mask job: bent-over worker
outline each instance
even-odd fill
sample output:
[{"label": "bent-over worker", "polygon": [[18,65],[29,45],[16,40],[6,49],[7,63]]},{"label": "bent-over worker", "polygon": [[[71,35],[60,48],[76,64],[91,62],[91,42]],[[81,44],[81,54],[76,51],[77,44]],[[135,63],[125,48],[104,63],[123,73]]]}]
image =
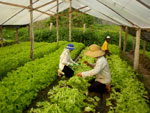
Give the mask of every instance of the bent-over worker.
[{"label": "bent-over worker", "polygon": [[78,73],[78,76],[80,76],[84,78],[92,76],[96,76],[96,79],[93,79],[91,82],[90,80],[91,86],[87,89],[91,92],[96,92],[105,93],[106,91],[110,92],[110,90],[111,76],[109,68],[108,63],[104,56],[102,56],[106,53],[104,51],[100,50],[100,47],[98,45],[94,44],[92,44],[89,49],[85,54],[86,55],[91,57],[96,58],[96,64],[91,64],[86,61],[84,63],[93,68],[94,69],[84,72],[82,72]]},{"label": "bent-over worker", "polygon": [[74,62],[70,56],[70,52],[75,49],[73,44],[68,44],[67,46],[62,53],[60,57],[60,60],[58,72],[58,76],[61,77],[63,75],[65,75],[67,77],[72,77],[74,73],[74,72],[71,68],[74,64],[77,65],[78,65],[78,64]]}]

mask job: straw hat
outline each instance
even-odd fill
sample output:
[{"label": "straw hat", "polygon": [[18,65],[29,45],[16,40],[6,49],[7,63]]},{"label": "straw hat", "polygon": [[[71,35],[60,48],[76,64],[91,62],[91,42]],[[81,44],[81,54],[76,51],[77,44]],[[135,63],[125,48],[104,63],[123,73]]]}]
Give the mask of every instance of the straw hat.
[{"label": "straw hat", "polygon": [[86,55],[94,58],[99,57],[104,55],[106,53],[104,51],[100,50],[100,47],[98,45],[94,44],[92,44],[89,48],[89,50],[84,54]]}]

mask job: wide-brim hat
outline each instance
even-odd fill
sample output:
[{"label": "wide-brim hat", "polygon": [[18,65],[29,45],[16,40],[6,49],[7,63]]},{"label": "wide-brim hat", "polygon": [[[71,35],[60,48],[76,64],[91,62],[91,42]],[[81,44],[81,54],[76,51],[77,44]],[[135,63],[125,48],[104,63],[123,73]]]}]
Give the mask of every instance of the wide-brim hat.
[{"label": "wide-brim hat", "polygon": [[69,44],[65,47],[70,50],[74,50],[75,49],[73,44]]},{"label": "wide-brim hat", "polygon": [[89,50],[84,54],[86,55],[94,58],[99,57],[104,55],[106,53],[102,50],[101,50],[99,46],[95,44],[92,44],[89,48]]}]

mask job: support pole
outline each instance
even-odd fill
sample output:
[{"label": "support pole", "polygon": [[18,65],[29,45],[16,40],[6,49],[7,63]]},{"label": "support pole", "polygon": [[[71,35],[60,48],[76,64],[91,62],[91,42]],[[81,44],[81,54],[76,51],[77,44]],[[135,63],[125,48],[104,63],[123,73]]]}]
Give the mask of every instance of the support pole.
[{"label": "support pole", "polygon": [[136,38],[132,37],[132,49],[134,52],[135,48],[135,39]]},{"label": "support pole", "polygon": [[119,35],[120,33],[119,43],[119,47],[121,50],[122,38],[122,26],[120,26],[120,31]]},{"label": "support pole", "polygon": [[84,34],[86,30],[86,24],[84,24],[83,27],[84,30],[83,31]]},{"label": "support pole", "polygon": [[145,58],[145,53],[146,45],[146,41],[144,39],[143,48],[143,58]]},{"label": "support pole", "polygon": [[33,11],[32,0],[30,0],[30,8],[31,6],[30,15],[30,33],[31,47],[31,55],[30,57],[33,61],[34,59],[34,39],[33,26]]},{"label": "support pole", "polygon": [[30,36],[30,23],[28,26],[28,33],[29,41],[31,41]]},{"label": "support pole", "polygon": [[3,41],[3,37],[2,30],[2,26],[0,26],[0,35],[1,47],[3,47],[4,46]]},{"label": "support pole", "polygon": [[71,27],[72,21],[71,22],[72,19],[72,6],[71,8],[72,4],[72,0],[68,0],[70,1],[69,4],[70,2],[69,13],[69,41],[71,41],[71,33],[72,29]]},{"label": "support pole", "polygon": [[58,5],[59,1],[57,0],[57,6],[56,11],[57,15],[56,18],[56,23],[57,35],[57,46],[59,46],[59,28],[58,30],[59,25],[58,21],[59,17],[58,13],[59,9],[59,3]]},{"label": "support pole", "polygon": [[18,32],[18,28],[16,28],[16,43],[19,43],[19,37]]},{"label": "support pole", "polygon": [[136,33],[136,44],[134,56],[134,70],[138,70],[139,62],[139,55],[140,41],[141,33],[141,29],[138,29]]},{"label": "support pole", "polygon": [[124,42],[123,53],[124,54],[125,54],[127,42],[128,31],[128,27],[126,27],[126,29],[124,30],[126,30]]},{"label": "support pole", "polygon": [[54,23],[50,23],[50,32],[51,32],[53,24]]}]

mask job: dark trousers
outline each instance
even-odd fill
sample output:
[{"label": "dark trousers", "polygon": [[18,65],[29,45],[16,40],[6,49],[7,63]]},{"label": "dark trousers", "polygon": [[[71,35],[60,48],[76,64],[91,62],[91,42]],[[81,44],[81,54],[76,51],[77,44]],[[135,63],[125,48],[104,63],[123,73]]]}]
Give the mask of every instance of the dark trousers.
[{"label": "dark trousers", "polygon": [[64,72],[65,76],[69,78],[73,76],[74,75],[74,71],[68,66],[64,66],[64,69],[61,71]]},{"label": "dark trousers", "polygon": [[88,82],[92,85],[91,86],[90,85],[88,89],[89,91],[90,92],[94,92],[101,93],[102,94],[107,92],[106,85],[99,82],[95,81],[95,79],[93,79],[90,81]]}]

